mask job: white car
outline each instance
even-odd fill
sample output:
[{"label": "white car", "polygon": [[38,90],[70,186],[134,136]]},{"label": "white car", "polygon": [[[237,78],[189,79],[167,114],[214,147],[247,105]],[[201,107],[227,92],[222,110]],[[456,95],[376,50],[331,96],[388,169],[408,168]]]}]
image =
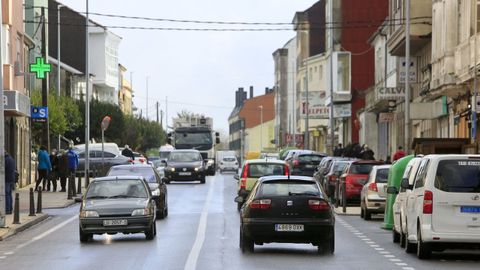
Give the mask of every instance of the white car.
[{"label": "white car", "polygon": [[[401,188],[393,193],[398,193],[396,197],[395,201],[393,205],[393,216],[394,224],[392,229],[393,237],[393,242],[400,242],[400,247],[405,247],[405,239],[406,227],[405,220],[406,220],[405,216],[406,209],[405,211],[406,200],[411,191],[411,189],[404,188],[400,187]],[[418,156],[411,159],[408,163],[405,169],[404,176],[403,174],[402,179],[408,179],[409,186],[413,186],[414,179],[422,157]]]},{"label": "white car", "polygon": [[389,170],[392,165],[379,165],[373,167],[369,175],[367,183],[363,186],[360,197],[361,197],[361,212],[360,216],[366,220],[370,220],[372,214],[382,214],[385,212],[386,196],[386,190],[388,179]]},{"label": "white car", "polygon": [[[408,196],[406,203],[406,252],[414,252],[416,247],[417,257],[424,259],[431,257],[432,251],[441,251],[451,248],[480,248],[480,155],[428,155],[422,158],[420,165],[416,174],[411,193]],[[410,188],[406,180],[402,182],[402,188]]]},{"label": "white car", "polygon": [[224,156],[221,161],[220,160],[219,167],[220,173],[222,173],[225,171],[229,171],[238,172],[239,166],[239,164],[236,157],[234,156]]}]

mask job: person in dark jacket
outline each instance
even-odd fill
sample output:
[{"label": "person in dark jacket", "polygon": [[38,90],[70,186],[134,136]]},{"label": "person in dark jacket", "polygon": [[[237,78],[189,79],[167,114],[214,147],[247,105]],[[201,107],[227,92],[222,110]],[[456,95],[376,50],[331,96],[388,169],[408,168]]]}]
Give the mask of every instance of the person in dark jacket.
[{"label": "person in dark jacket", "polygon": [[364,145],[363,147],[362,156],[361,158],[365,160],[375,160],[374,155],[373,149],[372,151],[368,146],[369,145]]},{"label": "person in dark jacket", "polygon": [[67,153],[68,163],[68,167],[71,175],[72,173],[74,177],[78,166],[78,154],[70,147]]},{"label": "person in dark jacket", "polygon": [[51,163],[50,162],[50,158],[45,146],[41,146],[37,156],[38,160],[38,178],[36,181],[36,185],[35,190],[38,190],[39,185],[43,182],[43,191],[47,190],[46,189],[47,180],[48,174],[52,169]]},{"label": "person in dark jacket", "polygon": [[334,152],[334,156],[339,157],[343,156],[344,149],[341,142],[340,144],[339,142],[338,146],[335,147]]},{"label": "person in dark jacket", "polygon": [[135,160],[135,157],[132,151],[129,147],[130,146],[126,145],[125,146],[121,153],[122,155],[130,158],[133,160]]},{"label": "person in dark jacket", "polygon": [[5,210],[6,214],[12,214],[13,207],[13,203],[12,192],[14,188],[15,184],[15,179],[16,167],[14,159],[5,151],[5,200],[6,198]]},{"label": "person in dark jacket", "polygon": [[68,164],[68,157],[66,151],[62,149],[61,151],[60,149],[60,156],[58,159],[58,171],[60,180],[60,184],[61,188],[60,192],[65,192],[66,190],[66,185],[67,179],[70,175],[70,170]]},{"label": "person in dark jacket", "polygon": [[50,191],[51,183],[52,185],[52,191],[56,192],[57,188],[58,170],[58,163],[57,150],[55,149],[53,149],[49,157],[52,168],[51,172],[49,173],[48,178],[47,191]]}]

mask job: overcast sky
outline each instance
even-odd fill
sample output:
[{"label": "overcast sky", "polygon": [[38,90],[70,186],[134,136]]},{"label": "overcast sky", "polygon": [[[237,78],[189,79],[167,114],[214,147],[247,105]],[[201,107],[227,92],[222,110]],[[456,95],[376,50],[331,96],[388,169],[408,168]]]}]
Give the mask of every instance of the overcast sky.
[{"label": "overcast sky", "polygon": [[[148,110],[150,119],[156,119],[155,103],[160,101],[160,109],[165,111],[165,100],[168,95],[168,122],[178,112],[185,110],[214,118],[214,128],[224,134],[228,133],[228,117],[234,106],[235,92],[240,86],[246,89],[251,85],[255,87],[254,96],[264,94],[265,87],[273,86],[273,62],[272,53],[294,36],[295,31],[240,32],[168,31],[110,29],[122,38],[119,55],[120,63],[127,68],[127,79],[133,71],[134,105],[145,113],[147,104],[146,93],[146,77],[149,76]],[[239,1],[227,0],[177,0],[173,1],[151,0],[98,0],[89,2],[90,12],[159,18],[190,20],[258,22],[291,22],[296,11],[302,11],[314,4],[317,0],[243,0]],[[137,20],[118,19],[91,15],[91,19],[103,25],[196,28],[232,28],[233,26],[213,24],[196,24],[153,22]],[[61,0],[60,2],[80,12],[85,11],[85,1],[75,0]],[[251,28],[252,26],[234,26],[244,28]],[[291,26],[280,26],[280,28],[291,28]],[[271,26],[260,26],[265,29]]]}]

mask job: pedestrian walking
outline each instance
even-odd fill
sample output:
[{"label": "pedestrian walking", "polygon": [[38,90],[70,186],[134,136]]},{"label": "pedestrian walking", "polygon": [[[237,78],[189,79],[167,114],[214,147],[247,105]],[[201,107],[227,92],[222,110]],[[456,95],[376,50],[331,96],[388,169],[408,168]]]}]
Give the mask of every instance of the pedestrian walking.
[{"label": "pedestrian walking", "polygon": [[344,149],[342,143],[339,143],[338,146],[335,147],[334,152],[334,156],[339,157],[343,156]]},{"label": "pedestrian walking", "polygon": [[47,190],[46,189],[47,180],[48,174],[52,169],[51,163],[50,162],[50,158],[45,146],[41,146],[39,151],[37,155],[38,161],[38,178],[36,181],[36,185],[35,190],[38,190],[39,185],[43,182],[43,191]]},{"label": "pedestrian walking", "polygon": [[394,153],[393,157],[393,161],[395,161],[406,156],[406,152],[403,151],[403,147],[402,146],[398,146],[398,150]]},{"label": "pedestrian walking", "polygon": [[52,186],[52,191],[55,192],[56,192],[57,188],[58,170],[58,161],[57,150],[55,149],[53,149],[49,157],[50,158],[50,162],[52,166],[52,169],[48,176],[48,178],[47,191],[51,191],[50,187]]},{"label": "pedestrian walking", "polygon": [[69,174],[74,176],[75,177],[76,170],[78,166],[78,155],[77,153],[73,151],[72,147],[70,147],[67,153],[68,163]]},{"label": "pedestrian walking", "polygon": [[364,145],[363,148],[362,155],[362,159],[367,160],[375,160],[374,155],[374,151],[369,148],[368,145]]},{"label": "pedestrian walking", "polygon": [[130,158],[133,160],[135,160],[135,157],[132,150],[129,147],[129,145],[125,145],[125,146],[121,153],[122,155]]},{"label": "pedestrian walking", "polygon": [[60,180],[60,184],[61,188],[60,192],[66,192],[66,186],[67,178],[68,178],[70,174],[70,170],[69,168],[67,152],[64,149],[60,150],[60,155],[58,159],[58,172]]},{"label": "pedestrian walking", "polygon": [[12,214],[13,208],[13,204],[12,191],[14,190],[16,178],[16,167],[14,159],[5,151],[5,156],[4,154],[5,160],[5,197],[6,201],[5,206],[5,213],[8,214]]}]

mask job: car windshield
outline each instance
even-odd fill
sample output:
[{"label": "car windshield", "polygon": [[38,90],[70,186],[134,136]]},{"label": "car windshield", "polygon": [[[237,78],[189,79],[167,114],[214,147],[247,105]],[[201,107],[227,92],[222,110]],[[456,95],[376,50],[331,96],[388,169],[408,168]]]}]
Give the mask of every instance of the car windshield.
[{"label": "car windshield", "polygon": [[299,155],[298,158],[299,161],[302,162],[306,162],[319,164],[320,162],[323,158],[323,156],[317,155]]},{"label": "car windshield", "polygon": [[130,180],[128,179],[124,179],[120,180],[113,180],[93,181],[89,186],[86,195],[86,199],[100,199],[123,198],[147,198],[148,194],[146,189],[144,185],[141,180],[135,179]]},{"label": "car windshield", "polygon": [[160,154],[160,159],[167,159],[169,157],[170,153],[170,151],[166,152],[162,152],[158,153]]},{"label": "car windshield", "polygon": [[256,163],[258,164],[249,164],[249,166],[248,177],[257,178],[268,175],[283,175],[285,174],[284,169],[284,165],[282,164],[260,164]]},{"label": "car windshield", "polygon": [[202,161],[202,159],[201,155],[197,152],[171,152],[169,157],[168,161],[177,162],[189,162]]},{"label": "car windshield", "polygon": [[300,195],[315,196],[319,196],[320,192],[316,184],[311,182],[303,181],[290,181],[284,180],[286,181],[270,181],[262,183],[258,194],[262,196],[293,196]]},{"label": "car windshield", "polygon": [[372,164],[352,164],[350,169],[350,173],[353,174],[369,174],[372,169],[374,165]]},{"label": "car windshield", "polygon": [[156,177],[153,168],[149,167],[139,167],[132,165],[133,166],[124,167],[126,166],[118,167],[112,167],[108,173],[108,176],[130,176],[128,175],[137,176],[141,176],[145,178],[149,183],[155,183],[156,181]]},{"label": "car windshield", "polygon": [[480,192],[480,160],[443,160],[439,162],[435,178],[435,182],[434,184],[436,188],[446,192],[456,192],[460,193],[465,192]]},{"label": "car windshield", "polygon": [[387,183],[388,179],[388,177],[389,169],[387,168],[383,169],[378,169],[376,173],[376,180],[375,178],[376,183]]},{"label": "car windshield", "polygon": [[187,132],[180,132],[176,134],[175,139],[175,144],[192,144],[196,145],[203,144],[209,145],[212,144],[212,134],[209,132],[191,132],[193,133]]},{"label": "car windshield", "polygon": [[236,160],[236,158],[234,157],[225,157],[224,156],[223,161],[228,162],[235,162]]}]

